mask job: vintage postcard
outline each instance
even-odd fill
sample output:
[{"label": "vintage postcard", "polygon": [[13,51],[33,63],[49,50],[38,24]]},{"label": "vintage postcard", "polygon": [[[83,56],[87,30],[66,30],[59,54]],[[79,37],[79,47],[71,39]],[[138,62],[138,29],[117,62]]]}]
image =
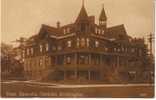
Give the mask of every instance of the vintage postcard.
[{"label": "vintage postcard", "polygon": [[155,59],[154,50],[154,0],[2,0],[1,5],[1,23],[1,54],[1,98],[23,98],[27,97],[32,98],[32,97],[59,98],[113,98],[154,98],[154,57]]}]

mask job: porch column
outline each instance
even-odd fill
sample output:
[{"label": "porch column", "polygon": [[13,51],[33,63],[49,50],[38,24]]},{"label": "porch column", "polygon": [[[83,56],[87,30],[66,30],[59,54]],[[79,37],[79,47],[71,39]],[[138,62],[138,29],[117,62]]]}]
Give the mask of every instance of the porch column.
[{"label": "porch column", "polygon": [[62,71],[64,72],[64,80],[66,80],[66,71]]},{"label": "porch column", "polygon": [[91,64],[91,54],[89,54],[89,64]]},{"label": "porch column", "polygon": [[77,69],[75,72],[75,79],[77,79]]},{"label": "porch column", "polygon": [[119,66],[119,56],[117,56],[117,69]]},{"label": "porch column", "polygon": [[102,61],[103,63],[102,56],[103,55],[100,55],[100,65],[103,65]]},{"label": "porch column", "polygon": [[91,76],[90,75],[90,71],[88,71],[88,80],[90,80]]}]

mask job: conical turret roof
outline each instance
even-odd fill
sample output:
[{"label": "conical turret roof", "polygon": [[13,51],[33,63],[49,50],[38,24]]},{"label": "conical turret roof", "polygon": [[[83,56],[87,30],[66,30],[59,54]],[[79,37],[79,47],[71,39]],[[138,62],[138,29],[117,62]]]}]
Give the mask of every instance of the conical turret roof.
[{"label": "conical turret roof", "polygon": [[81,21],[79,20],[84,20],[88,19],[88,15],[86,10],[84,6],[84,4],[83,4],[79,14],[76,20],[76,22]]},{"label": "conical turret roof", "polygon": [[107,17],[103,6],[99,19],[99,20],[104,21],[108,20],[107,19]]}]

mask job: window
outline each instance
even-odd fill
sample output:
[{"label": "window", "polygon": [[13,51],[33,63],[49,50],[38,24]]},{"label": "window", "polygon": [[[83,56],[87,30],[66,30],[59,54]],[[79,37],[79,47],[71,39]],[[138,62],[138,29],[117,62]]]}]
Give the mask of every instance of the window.
[{"label": "window", "polygon": [[120,48],[118,48],[117,51],[120,52]]},{"label": "window", "polygon": [[105,51],[108,51],[108,48],[106,47],[104,47]]},{"label": "window", "polygon": [[71,47],[71,41],[67,41],[67,46],[70,47]]},{"label": "window", "polygon": [[41,44],[40,46],[40,52],[44,51],[43,50],[43,46]]},{"label": "window", "polygon": [[102,36],[104,34],[104,30],[102,30]]},{"label": "window", "polygon": [[66,34],[66,30],[64,29],[63,28],[63,33]]},{"label": "window", "polygon": [[83,23],[81,23],[81,32],[85,32],[86,30],[86,25]]},{"label": "window", "polygon": [[131,52],[134,53],[135,51],[134,47],[133,49],[132,47]]},{"label": "window", "polygon": [[43,66],[41,65],[43,64],[42,59],[39,59],[39,66]]},{"label": "window", "polygon": [[29,55],[29,48],[27,48],[27,55]]},{"label": "window", "polygon": [[78,48],[80,44],[80,39],[78,37],[77,40],[77,44],[76,42],[77,46]]},{"label": "window", "polygon": [[116,52],[116,48],[114,48],[114,52]]},{"label": "window", "polygon": [[98,34],[101,34],[101,30],[99,28],[98,30]]},{"label": "window", "polygon": [[49,44],[48,43],[44,46],[46,47],[46,51],[50,50],[49,49]]},{"label": "window", "polygon": [[83,37],[81,40],[81,46],[84,47],[85,45],[85,39]]},{"label": "window", "polygon": [[70,33],[70,28],[67,28],[67,33]]},{"label": "window", "polygon": [[95,33],[98,34],[98,30],[99,29],[95,28]]},{"label": "window", "polygon": [[97,41],[95,41],[95,47],[99,47],[99,42]]},{"label": "window", "polygon": [[85,56],[84,55],[80,55],[79,62],[79,64],[85,64]]},{"label": "window", "polygon": [[30,50],[31,50],[31,51],[32,56],[34,52],[32,47]]},{"label": "window", "polygon": [[60,46],[58,46],[58,50],[61,50],[63,48]]},{"label": "window", "polygon": [[56,46],[52,46],[52,50],[55,51],[56,50]]},{"label": "window", "polygon": [[89,40],[90,42],[89,38],[86,39],[87,43],[87,47],[89,47]]},{"label": "window", "polygon": [[69,55],[66,60],[68,61],[65,63],[70,64],[71,64],[71,57]]},{"label": "window", "polygon": [[25,57],[25,50],[22,50],[22,57]]}]

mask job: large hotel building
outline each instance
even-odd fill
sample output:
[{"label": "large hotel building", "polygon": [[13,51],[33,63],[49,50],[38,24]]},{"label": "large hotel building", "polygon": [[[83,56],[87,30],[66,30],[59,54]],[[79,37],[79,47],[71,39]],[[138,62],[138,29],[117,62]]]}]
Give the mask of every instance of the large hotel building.
[{"label": "large hotel building", "polygon": [[58,80],[81,81],[79,82],[88,81],[102,81],[107,83],[112,82],[125,82],[129,81],[134,82],[144,80],[143,76],[148,71],[145,65],[147,52],[147,48],[144,42],[144,39],[140,38],[134,38],[128,35],[125,28],[123,24],[122,25],[118,25],[111,27],[107,27],[107,16],[103,7],[99,16],[99,21],[97,25],[95,22],[95,16],[89,16],[85,8],[84,4],[83,4],[77,18],[73,23],[62,26],[58,21],[56,27],[49,26],[43,24],[38,34],[34,35],[27,39],[24,45],[22,45],[22,56],[24,63],[24,71],[26,79],[35,80],[55,80],[60,81]]}]

